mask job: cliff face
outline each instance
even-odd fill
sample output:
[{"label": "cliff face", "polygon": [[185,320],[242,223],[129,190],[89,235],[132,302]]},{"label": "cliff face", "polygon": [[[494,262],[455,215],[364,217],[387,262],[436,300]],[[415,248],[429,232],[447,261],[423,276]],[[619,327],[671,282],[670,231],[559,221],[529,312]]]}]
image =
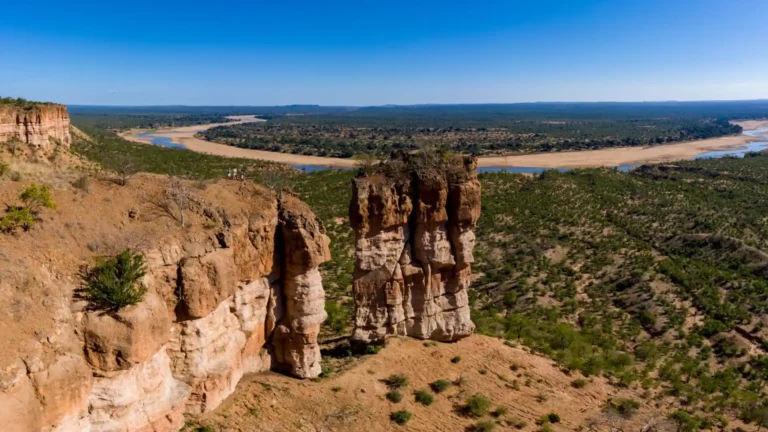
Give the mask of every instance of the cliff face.
[{"label": "cliff face", "polygon": [[406,335],[418,338],[442,341],[454,341],[467,336],[475,329],[470,319],[468,296],[475,239],[474,230],[480,214],[480,184],[477,179],[475,158],[463,157],[432,164],[406,159],[397,159],[367,175],[359,176],[352,181],[353,196],[350,208],[350,221],[356,234],[356,262],[353,286],[356,310],[355,314],[353,340],[361,342],[380,341],[388,335]]},{"label": "cliff face", "polygon": [[[11,314],[0,318],[0,345],[8,347],[0,356],[0,418],[8,422],[5,431],[176,431],[184,425],[183,414],[210,412],[231,394],[244,374],[273,369],[301,378],[316,377],[320,372],[320,354],[317,337],[321,323],[326,318],[319,264],[329,259],[329,241],[320,222],[303,202],[287,194],[278,199],[273,194],[255,185],[222,181],[195,192],[183,230],[155,200],[164,179],[156,176],[138,176],[125,188],[107,184],[95,184],[90,194],[57,191],[53,198],[60,203],[57,214],[28,233],[3,237],[0,246],[0,278],[0,305]],[[77,299],[79,267],[93,261],[93,255],[108,254],[127,246],[143,251],[148,272],[141,282],[148,290],[143,302],[114,312],[90,310],[87,303]],[[128,216],[134,205],[139,209],[139,218]]]},{"label": "cliff face", "polygon": [[19,108],[12,106],[0,106],[0,143],[6,142],[13,138],[17,138],[29,148],[45,150],[50,149],[59,143],[69,149],[71,138],[69,128],[70,124],[66,106],[53,104],[41,104],[27,108]]}]

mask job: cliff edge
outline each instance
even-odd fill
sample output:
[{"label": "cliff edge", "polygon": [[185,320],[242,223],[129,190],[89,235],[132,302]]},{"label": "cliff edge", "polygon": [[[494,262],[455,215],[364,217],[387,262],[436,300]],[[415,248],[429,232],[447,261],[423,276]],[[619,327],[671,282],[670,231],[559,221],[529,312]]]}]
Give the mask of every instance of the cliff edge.
[{"label": "cliff edge", "polygon": [[[5,311],[0,320],[0,414],[3,431],[177,431],[185,424],[183,414],[210,412],[232,393],[244,374],[273,369],[304,379],[320,375],[320,351],[316,337],[326,316],[319,264],[329,259],[329,240],[321,223],[304,203],[287,193],[279,195],[252,183],[229,181],[209,183],[177,182],[162,176],[140,174],[123,187],[104,181],[94,182],[88,191],[61,185],[50,192],[58,208],[40,210],[37,221],[30,229],[0,235],[0,308]],[[84,267],[93,265],[99,257],[110,257],[127,248],[142,254],[147,271],[138,284],[147,291],[140,303],[115,310],[97,310],[79,295]],[[26,184],[0,180],[0,201],[14,203]],[[178,208],[167,198],[185,195],[183,227]]]},{"label": "cliff edge", "polygon": [[67,149],[71,146],[70,123],[66,106],[49,103],[24,102],[0,104],[0,143],[5,143],[14,140],[30,149],[46,151],[51,150],[60,145]]}]

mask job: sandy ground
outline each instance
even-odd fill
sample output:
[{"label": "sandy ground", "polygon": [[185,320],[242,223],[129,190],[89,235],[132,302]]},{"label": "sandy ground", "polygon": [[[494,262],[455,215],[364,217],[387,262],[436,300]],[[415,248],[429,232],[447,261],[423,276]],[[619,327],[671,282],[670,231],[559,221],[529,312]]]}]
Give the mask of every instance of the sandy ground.
[{"label": "sandy ground", "polygon": [[[576,431],[588,418],[600,416],[600,411],[610,397],[628,397],[640,402],[641,406],[634,418],[622,426],[628,431],[640,431],[644,421],[659,412],[669,412],[666,399],[660,397],[646,400],[635,391],[610,386],[604,378],[593,378],[583,389],[575,389],[570,384],[579,374],[567,375],[549,360],[529,353],[522,349],[504,346],[502,340],[476,335],[459,342],[425,347],[422,341],[402,338],[391,339],[387,347],[378,354],[357,361],[349,369],[321,380],[297,380],[270,372],[246,377],[238,384],[236,392],[217,409],[196,419],[199,424],[211,427],[216,431],[325,432],[385,432],[396,431],[463,432],[479,420],[461,415],[459,407],[473,394],[482,394],[491,400],[492,408],[503,407],[508,411],[496,419],[487,415],[483,419],[497,422],[496,431],[517,431],[506,422],[516,419],[526,421],[525,431],[539,430],[535,423],[544,414],[557,413],[562,421],[552,426],[555,432]],[[424,406],[414,401],[414,390],[429,388],[429,383],[441,379],[456,381],[460,378],[464,381],[461,385],[453,385],[443,393],[433,394],[434,404]],[[386,399],[387,388],[381,380],[394,373],[406,374],[410,383],[401,390],[402,402],[394,403]],[[414,415],[406,426],[397,426],[389,420],[390,413],[405,409]],[[450,359],[459,355],[461,360],[453,364]],[[653,401],[659,403],[660,409],[652,406]]]},{"label": "sandy ground", "polygon": [[[697,141],[646,147],[626,147],[595,150],[545,153],[508,156],[487,156],[479,158],[479,167],[529,167],[570,168],[608,166],[616,166],[635,163],[654,163],[688,159],[705,152],[734,148],[759,139],[747,136],[729,136]],[[192,151],[222,156],[266,160],[294,165],[311,165],[341,167],[355,167],[358,161],[350,159],[310,156],[246,149],[206,141],[194,137],[196,132],[222,124],[211,124],[184,127],[154,132],[155,136],[170,137]],[[748,130],[768,127],[768,120],[750,120],[735,123]],[[123,138],[140,143],[150,143],[151,139],[136,137],[144,130],[130,130],[120,134]],[[252,116],[235,116],[230,124],[263,121]]]}]

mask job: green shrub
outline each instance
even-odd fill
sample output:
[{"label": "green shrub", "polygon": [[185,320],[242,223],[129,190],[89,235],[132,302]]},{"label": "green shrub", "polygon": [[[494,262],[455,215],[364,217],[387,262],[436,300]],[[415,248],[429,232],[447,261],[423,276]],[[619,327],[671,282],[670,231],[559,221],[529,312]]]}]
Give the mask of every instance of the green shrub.
[{"label": "green shrub", "polygon": [[29,209],[20,207],[10,207],[5,214],[0,220],[0,232],[7,233],[13,233],[17,228],[22,228],[25,232],[35,223],[35,219]]},{"label": "green shrub", "polygon": [[433,396],[427,391],[423,389],[420,389],[415,392],[415,401],[422,404],[422,405],[427,406],[431,405],[434,401]]},{"label": "green shrub", "polygon": [[450,361],[455,364],[459,362],[460,362],[461,358],[460,356],[455,356],[451,358]]},{"label": "green shrub", "polygon": [[382,380],[390,389],[395,390],[407,386],[409,381],[407,376],[403,374],[393,374],[383,380]]},{"label": "green shrub", "polygon": [[386,398],[390,401],[395,403],[399,403],[402,399],[402,395],[400,391],[396,390],[390,390],[390,391],[386,393]]},{"label": "green shrub", "polygon": [[571,386],[578,389],[583,388],[589,383],[586,379],[582,378],[577,378],[571,382]]},{"label": "green shrub", "polygon": [[2,160],[0,160],[0,176],[2,176],[6,174],[9,170],[10,168],[8,163]]},{"label": "green shrub", "polygon": [[13,181],[17,182],[22,180],[22,175],[17,171],[15,171],[10,174],[10,179]]},{"label": "green shrub", "polygon": [[441,379],[442,380],[437,380],[429,384],[429,385],[433,392],[437,393],[441,393],[446,390],[451,386],[451,382],[447,380]]},{"label": "green shrub", "polygon": [[134,305],[142,301],[147,289],[137,283],[146,273],[144,258],[141,254],[133,253],[130,249],[126,249],[113,258],[97,260],[96,266],[86,272],[84,292],[85,297],[93,307],[100,309],[117,310],[130,305]]},{"label": "green shrub", "polygon": [[325,302],[325,310],[327,314],[327,318],[324,324],[332,330],[336,334],[340,334],[345,331],[350,322],[349,309],[341,305],[337,302],[333,300],[330,300]]},{"label": "green shrub", "polygon": [[628,419],[633,416],[640,405],[638,402],[631,399],[621,398],[613,398],[608,402],[608,406],[605,408],[609,411],[615,412],[623,417]]},{"label": "green shrub", "polygon": [[463,413],[468,416],[478,418],[487,415],[490,409],[491,401],[485,396],[480,394],[476,394],[467,399],[465,404],[462,408]]},{"label": "green shrub", "polygon": [[411,419],[412,415],[409,411],[405,410],[400,410],[391,414],[390,417],[391,421],[392,421],[399,425],[404,425]]},{"label": "green shrub", "polygon": [[491,432],[495,430],[496,426],[492,421],[486,421],[488,420],[484,421],[481,421],[473,425],[469,428],[470,431],[475,432]]},{"label": "green shrub", "polygon": [[490,414],[494,417],[501,417],[505,415],[508,411],[508,409],[507,408],[503,406],[499,406]]},{"label": "green shrub", "polygon": [[549,423],[555,424],[560,422],[560,420],[561,420],[559,415],[555,413],[550,413],[546,415],[546,419],[547,419]]},{"label": "green shrub", "polygon": [[43,207],[55,209],[56,207],[51,196],[49,188],[46,185],[40,186],[36,184],[32,184],[24,189],[19,196],[26,208],[27,208],[34,213]]},{"label": "green shrub", "polygon": [[679,410],[669,415],[669,418],[677,424],[677,432],[694,432],[700,430],[700,422],[698,418],[685,411]]},{"label": "green shrub", "polygon": [[513,419],[507,421],[507,424],[517,429],[523,429],[527,426],[527,422],[521,419],[517,418],[513,418]]}]

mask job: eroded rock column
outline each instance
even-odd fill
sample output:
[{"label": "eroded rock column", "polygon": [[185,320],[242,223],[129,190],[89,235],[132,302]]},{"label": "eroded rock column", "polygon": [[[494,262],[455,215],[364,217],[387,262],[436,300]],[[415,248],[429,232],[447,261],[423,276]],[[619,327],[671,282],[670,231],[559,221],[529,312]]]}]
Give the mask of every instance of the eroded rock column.
[{"label": "eroded rock column", "polygon": [[350,221],[356,234],[355,269],[353,288],[356,307],[353,340],[360,342],[380,341],[388,335],[406,335],[423,339],[454,341],[467,336],[475,329],[470,319],[467,291],[470,281],[475,227],[480,214],[480,186],[475,172],[476,162],[473,158],[463,157],[431,163],[406,156],[379,167],[370,174],[359,176],[352,181],[353,196],[350,208]]},{"label": "eroded rock column", "polygon": [[320,350],[317,340],[321,324],[327,317],[324,307],[325,297],[318,265],[330,259],[329,240],[321,223],[304,203],[289,195],[282,195],[280,202],[280,235],[283,261],[281,278],[282,282],[282,299],[284,314],[277,324],[273,337],[273,343],[276,360],[280,369],[292,375],[303,378],[316,377],[321,373]]}]

